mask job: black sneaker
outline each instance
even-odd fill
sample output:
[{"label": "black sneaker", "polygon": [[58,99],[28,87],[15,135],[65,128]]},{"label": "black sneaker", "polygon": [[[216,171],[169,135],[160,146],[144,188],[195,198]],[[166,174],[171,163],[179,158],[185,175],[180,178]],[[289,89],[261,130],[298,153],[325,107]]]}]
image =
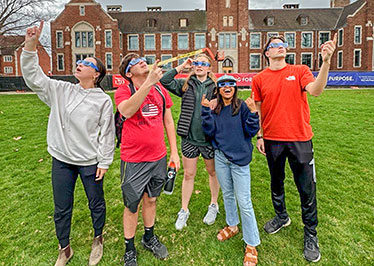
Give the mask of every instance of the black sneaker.
[{"label": "black sneaker", "polygon": [[168,254],[168,251],[165,245],[162,244],[159,240],[155,234],[151,239],[147,242],[144,241],[144,235],[142,238],[141,243],[145,249],[149,250],[150,251],[154,254],[154,256],[160,259],[164,259],[167,258]]},{"label": "black sneaker", "polygon": [[288,216],[287,220],[283,220],[276,215],[273,219],[269,221],[265,224],[264,229],[267,233],[271,234],[275,234],[276,233],[283,227],[285,227],[291,224],[291,220]]},{"label": "black sneaker", "polygon": [[136,250],[132,250],[125,252],[123,259],[124,259],[124,266],[137,266],[137,254]]},{"label": "black sneaker", "polygon": [[316,262],[320,260],[321,257],[319,249],[318,240],[317,236],[313,236],[304,234],[304,258],[308,261],[312,262]]}]

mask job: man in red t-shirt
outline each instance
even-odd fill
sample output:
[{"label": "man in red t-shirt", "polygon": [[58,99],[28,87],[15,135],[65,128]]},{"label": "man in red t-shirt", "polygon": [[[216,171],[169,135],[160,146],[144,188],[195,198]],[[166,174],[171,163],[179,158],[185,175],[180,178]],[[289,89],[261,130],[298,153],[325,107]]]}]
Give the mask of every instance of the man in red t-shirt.
[{"label": "man in red t-shirt", "polygon": [[139,203],[143,199],[142,214],[145,230],[141,241],[142,245],[160,259],[165,259],[168,255],[167,249],[153,232],[156,213],[156,199],[160,194],[167,177],[167,161],[166,156],[167,152],[164,137],[164,128],[165,128],[170,147],[170,156],[169,163],[174,162],[177,171],[180,166],[180,160],[178,155],[174,123],[170,109],[173,103],[167,91],[162,87],[156,85],[162,76],[162,71],[157,66],[157,60],[150,71],[145,59],[140,57],[136,54],[130,53],[125,56],[120,65],[120,73],[129,83],[118,88],[115,94],[116,105],[122,116],[126,118],[123,124],[121,143],[121,187],[125,208],[123,218],[124,233],[126,248],[124,259],[124,266],[132,266],[137,265],[136,258],[137,254],[134,243],[134,238],[138,219]]},{"label": "man in red t-shirt", "polygon": [[310,122],[310,112],[307,97],[307,92],[314,96],[320,95],[326,85],[331,58],[336,46],[336,33],[334,39],[322,45],[321,52],[323,63],[316,80],[307,65],[290,65],[285,62],[287,44],[281,36],[271,37],[266,45],[263,53],[270,66],[255,76],[252,83],[252,94],[261,118],[261,128],[257,137],[257,148],[267,159],[271,177],[271,184],[272,200],[276,216],[265,224],[264,228],[267,233],[274,234],[284,227],[288,226],[291,222],[286,210],[284,189],[285,169],[286,157],[288,159],[301,200],[302,216],[304,227],[304,256],[308,261],[317,262],[320,258],[320,254],[316,228],[318,223],[317,216],[316,187],[315,165],[314,164],[312,138],[313,134]]}]

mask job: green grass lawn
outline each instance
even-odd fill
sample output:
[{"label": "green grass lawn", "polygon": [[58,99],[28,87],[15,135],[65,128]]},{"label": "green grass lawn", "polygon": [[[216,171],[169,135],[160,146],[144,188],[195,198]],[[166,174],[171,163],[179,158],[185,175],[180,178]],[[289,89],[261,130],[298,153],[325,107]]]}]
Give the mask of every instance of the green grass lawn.
[{"label": "green grass lawn", "polygon": [[[309,98],[311,109],[311,122],[315,134],[314,145],[317,174],[317,192],[319,221],[318,232],[322,258],[318,265],[374,265],[374,184],[374,118],[374,90],[326,90],[319,98]],[[0,95],[0,265],[53,265],[57,256],[57,240],[55,236],[53,217],[53,201],[51,183],[51,156],[47,153],[46,132],[49,109],[34,95]],[[155,231],[168,247],[170,255],[166,261],[159,261],[141,247],[140,242],[144,227],[140,218],[136,240],[139,265],[242,265],[244,251],[241,234],[226,242],[221,243],[216,240],[216,234],[226,224],[221,194],[219,200],[221,212],[215,224],[210,227],[202,223],[210,198],[207,174],[200,159],[195,184],[195,192],[192,197],[189,208],[191,213],[187,227],[181,232],[175,231],[174,224],[180,205],[181,183],[184,169],[179,170],[174,195],[162,195],[158,201],[158,211]],[[274,235],[267,235],[262,228],[265,222],[274,215],[270,197],[270,180],[265,158],[256,151],[251,165],[252,181],[252,197],[262,243],[259,247],[259,265],[308,265],[303,258],[303,228],[298,194],[289,168],[287,168],[286,188],[287,208],[293,224]],[[100,265],[120,265],[124,250],[122,222],[123,205],[120,187],[119,152],[117,148],[115,160],[105,178],[105,194],[107,205],[107,219],[104,231],[105,243],[104,256]],[[76,186],[71,238],[71,243],[75,254],[69,265],[87,265],[92,239],[91,220],[82,184],[79,180]],[[174,97],[173,116],[178,119],[180,101]],[[250,92],[241,92],[243,100]]]}]

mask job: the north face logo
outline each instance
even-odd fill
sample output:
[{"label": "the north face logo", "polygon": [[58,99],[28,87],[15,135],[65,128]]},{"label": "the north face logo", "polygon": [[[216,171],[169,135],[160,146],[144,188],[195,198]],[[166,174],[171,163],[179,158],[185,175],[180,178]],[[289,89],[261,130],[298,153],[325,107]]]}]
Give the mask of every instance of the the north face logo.
[{"label": "the north face logo", "polygon": [[286,80],[291,81],[296,80],[295,76],[288,76],[286,79]]}]

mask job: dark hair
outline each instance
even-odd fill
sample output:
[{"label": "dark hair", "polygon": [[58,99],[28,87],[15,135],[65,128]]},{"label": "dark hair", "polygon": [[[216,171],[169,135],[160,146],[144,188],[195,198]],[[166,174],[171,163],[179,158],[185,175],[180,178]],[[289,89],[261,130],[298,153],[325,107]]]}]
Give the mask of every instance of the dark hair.
[{"label": "dark hair", "polygon": [[[239,111],[242,101],[242,100],[237,97],[237,92],[238,90],[236,86],[235,85],[235,89],[231,104],[232,110],[232,116],[236,115]],[[221,89],[225,87],[219,88],[217,86],[217,105],[215,109],[214,110],[215,113],[219,115],[221,111],[224,107],[225,106],[224,103],[223,99],[219,91]]]},{"label": "dark hair", "polygon": [[281,42],[285,42],[285,40],[283,36],[281,35],[276,35],[278,36],[274,36],[270,37],[264,48],[263,52],[263,56],[264,56],[268,64],[269,64],[269,59],[266,55],[266,51],[268,51],[268,47],[269,45],[272,41],[277,39],[283,41]]},{"label": "dark hair", "polygon": [[128,53],[122,60],[119,67],[119,72],[123,78],[125,78],[127,81],[132,82],[130,78],[127,77],[125,72],[128,65],[133,58],[139,58],[140,56],[138,54],[134,53]]},{"label": "dark hair", "polygon": [[99,58],[95,57],[92,58],[94,58],[96,62],[96,66],[98,67],[99,71],[97,71],[101,74],[96,79],[94,82],[94,85],[97,87],[102,88],[100,89],[104,90],[100,83],[102,81],[106,74],[106,68],[105,66]]}]

